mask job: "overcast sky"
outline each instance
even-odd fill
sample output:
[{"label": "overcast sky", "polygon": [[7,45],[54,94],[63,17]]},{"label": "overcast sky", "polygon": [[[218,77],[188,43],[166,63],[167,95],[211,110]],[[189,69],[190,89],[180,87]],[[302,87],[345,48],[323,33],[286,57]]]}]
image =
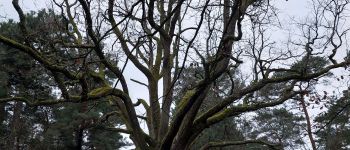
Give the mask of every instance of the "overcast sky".
[{"label": "overcast sky", "polygon": [[[297,20],[304,18],[308,14],[310,6],[308,5],[310,0],[287,0],[289,1],[281,0],[271,0],[271,2],[276,4],[276,6],[279,10],[279,18],[282,24],[283,25],[288,26],[289,22],[285,22],[286,20],[290,20],[290,18],[294,18]],[[130,91],[132,99],[135,100],[138,98],[143,98],[147,99],[148,93],[146,88],[140,85],[133,82],[130,82],[130,78],[136,79],[142,81],[146,81],[144,75],[140,76],[141,74],[136,68],[131,65],[125,69],[125,76],[130,84]],[[11,19],[18,20],[18,16],[11,3],[11,0],[0,0],[0,21],[3,21],[7,19]],[[51,5],[49,1],[41,0],[20,0],[20,4],[26,13],[31,10],[36,10],[47,7]],[[276,38],[280,38],[288,35],[284,35],[284,33],[275,33]],[[139,112],[143,112],[140,109]],[[316,112],[313,116],[317,114]],[[343,85],[346,86],[348,85]]]}]

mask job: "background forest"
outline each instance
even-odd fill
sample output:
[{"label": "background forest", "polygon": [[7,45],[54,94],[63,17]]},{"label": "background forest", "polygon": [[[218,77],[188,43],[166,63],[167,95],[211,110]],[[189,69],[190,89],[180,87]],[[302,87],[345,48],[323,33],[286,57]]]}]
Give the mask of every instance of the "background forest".
[{"label": "background forest", "polygon": [[348,35],[349,25],[349,0],[309,0],[309,12],[302,19],[288,18],[280,14],[279,6],[283,4],[288,5],[288,1],[242,0],[197,1],[193,0],[101,0],[97,1],[81,0],[74,1],[64,0],[53,0],[47,3],[47,8],[43,9],[26,11],[24,2],[13,0],[12,5],[4,6],[0,1],[0,7],[13,7],[19,18],[10,18],[0,12],[0,149],[19,150],[43,150],[82,149],[86,150],[145,149],[177,150],[182,149],[200,150],[211,149],[215,150],[306,149],[337,150],[350,149],[350,104],[349,67],[350,63]]}]

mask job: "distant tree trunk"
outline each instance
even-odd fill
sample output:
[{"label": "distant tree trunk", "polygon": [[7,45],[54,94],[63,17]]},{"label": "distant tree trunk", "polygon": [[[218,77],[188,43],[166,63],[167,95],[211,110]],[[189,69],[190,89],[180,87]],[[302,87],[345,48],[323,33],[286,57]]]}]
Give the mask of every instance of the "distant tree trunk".
[{"label": "distant tree trunk", "polygon": [[0,122],[1,126],[4,120],[5,121],[6,116],[5,107],[6,103],[0,103]]},{"label": "distant tree trunk", "polygon": [[10,139],[9,147],[14,150],[20,150],[20,136],[19,138],[21,127],[21,123],[22,123],[20,118],[22,105],[22,102],[16,102],[14,107],[13,114],[12,125]]},{"label": "distant tree trunk", "polygon": [[83,133],[84,129],[79,128],[75,133],[75,142],[76,144],[75,149],[78,150],[82,150],[83,140]]},{"label": "distant tree trunk", "polygon": [[[76,132],[75,130],[75,140],[76,148],[74,149],[80,150],[82,149],[84,136],[83,134],[86,124],[85,125],[85,121],[86,120],[82,119],[80,124],[77,130]],[[81,104],[80,109],[80,113],[83,113],[87,112],[88,108],[88,104],[89,103],[85,102]]]},{"label": "distant tree trunk", "polygon": [[[0,124],[2,124],[6,117],[5,107],[6,103],[0,103]],[[1,86],[0,84],[0,98],[4,98],[8,96],[7,94],[7,90],[5,86]]]},{"label": "distant tree trunk", "polygon": [[313,137],[312,132],[311,123],[309,115],[305,104],[304,98],[302,95],[301,101],[300,99],[303,110],[303,112],[304,112],[307,124],[307,130],[308,136],[310,140],[312,147],[313,150],[317,150],[316,144]]},{"label": "distant tree trunk", "polygon": [[[3,122],[5,121],[7,113],[6,113],[5,109],[6,103],[0,103],[0,132],[3,133],[5,132],[5,129],[1,128],[3,127]],[[0,98],[4,98],[8,96],[7,94],[7,90],[6,86],[1,86],[0,84]],[[5,146],[5,141],[1,141],[0,143],[0,147],[1,149],[4,144]]]}]

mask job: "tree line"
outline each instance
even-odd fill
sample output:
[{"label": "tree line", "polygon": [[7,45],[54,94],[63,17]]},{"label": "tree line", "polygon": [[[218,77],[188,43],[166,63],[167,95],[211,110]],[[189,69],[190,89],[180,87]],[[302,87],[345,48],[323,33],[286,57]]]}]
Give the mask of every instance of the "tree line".
[{"label": "tree line", "polygon": [[[140,149],[162,149],[166,150],[193,149],[305,149],[309,146],[313,149],[347,149],[349,144],[349,98],[347,89],[340,94],[319,90],[318,86],[326,79],[341,83],[346,82],[347,78],[333,70],[346,69],[350,63],[347,47],[347,17],[349,0],[310,1],[312,9],[308,20],[293,22],[300,32],[288,33],[284,42],[269,37],[275,29],[282,29],[277,6],[274,2],[261,0],[222,0],[218,1],[168,0],[135,0],[131,1],[113,0],[90,1],[86,0],[69,1],[65,0],[53,0],[51,8],[25,13],[17,0],[12,0],[12,7],[16,10],[19,20],[9,19],[0,23],[0,121],[1,139],[0,148],[9,149],[118,149],[128,145]],[[134,98],[134,88],[131,81],[143,87],[147,96]],[[134,68],[145,80],[127,76],[126,68]],[[313,120],[310,111],[314,108],[325,110]],[[131,141],[126,140],[121,134],[128,136]]]}]

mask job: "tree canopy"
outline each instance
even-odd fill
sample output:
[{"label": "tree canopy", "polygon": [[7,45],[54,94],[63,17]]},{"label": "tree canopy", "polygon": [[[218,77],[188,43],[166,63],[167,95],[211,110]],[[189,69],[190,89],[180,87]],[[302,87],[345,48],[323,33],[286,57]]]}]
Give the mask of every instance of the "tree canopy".
[{"label": "tree canopy", "polygon": [[[210,149],[220,147],[253,149],[258,148],[278,149],[299,146],[306,141],[315,149],[319,146],[328,144],[314,136],[324,136],[323,130],[315,134],[316,127],[309,115],[311,107],[315,104],[324,105],[331,96],[318,88],[325,79],[332,81],[339,76],[346,81],[337,71],[346,70],[350,64],[347,39],[349,30],[348,21],[349,0],[310,0],[310,9],[305,19],[299,20],[279,15],[279,3],[288,5],[288,1],[246,0],[195,1],[191,0],[133,0],[129,1],[117,0],[101,0],[97,1],[81,0],[74,1],[64,0],[52,0],[49,9],[26,12],[22,3],[17,0],[12,0],[12,6],[17,12],[18,20],[10,19],[0,23],[0,59],[1,63],[0,80],[0,100],[2,129],[12,134],[4,145],[11,147],[19,147],[31,140],[39,143],[45,140],[49,143],[46,148],[105,149],[116,149],[128,144],[123,141],[121,133],[128,135],[136,149],[154,149],[171,150],[194,149]],[[278,108],[282,106],[298,107],[302,115],[298,115],[288,109]],[[326,125],[327,135],[334,135],[332,121]],[[259,125],[246,130],[240,122]],[[299,139],[301,133],[306,133],[309,140]],[[259,116],[246,120],[241,118],[250,117],[252,112]],[[39,131],[26,133],[33,127]],[[332,103],[337,104],[340,99],[335,99]],[[305,125],[305,132],[299,127]],[[228,127],[233,129],[226,133]]]}]

